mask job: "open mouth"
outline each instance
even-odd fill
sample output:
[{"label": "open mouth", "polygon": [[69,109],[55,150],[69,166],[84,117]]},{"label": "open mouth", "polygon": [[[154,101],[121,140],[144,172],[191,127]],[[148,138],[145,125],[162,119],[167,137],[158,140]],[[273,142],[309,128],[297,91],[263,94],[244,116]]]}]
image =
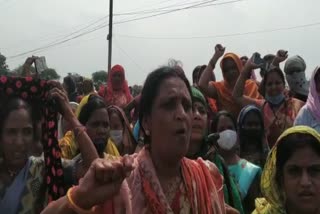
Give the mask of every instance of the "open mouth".
[{"label": "open mouth", "polygon": [[186,134],[186,130],[182,128],[183,129],[178,129],[175,133],[178,135],[185,135]]}]

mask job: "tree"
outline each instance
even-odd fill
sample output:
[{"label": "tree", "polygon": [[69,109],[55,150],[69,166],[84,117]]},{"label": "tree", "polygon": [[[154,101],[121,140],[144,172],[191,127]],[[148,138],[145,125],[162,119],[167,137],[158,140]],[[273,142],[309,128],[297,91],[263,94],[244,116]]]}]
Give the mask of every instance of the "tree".
[{"label": "tree", "polygon": [[60,77],[57,73],[55,69],[51,68],[49,68],[43,71],[43,72],[39,74],[39,76],[41,79],[50,80],[59,80],[60,78]]},{"label": "tree", "polygon": [[[60,78],[60,77],[57,73],[55,69],[51,68],[48,68],[39,74],[39,78],[47,80],[59,80]],[[23,65],[20,65],[20,66],[14,69],[11,73],[11,75],[16,76],[25,76],[23,69]],[[32,74],[36,73],[35,67],[33,66],[30,67],[30,71]]]},{"label": "tree", "polygon": [[106,71],[102,70],[95,72],[92,74],[92,78],[94,85],[98,87],[102,84],[105,84],[107,80],[108,73]]},{"label": "tree", "polygon": [[0,53],[0,75],[7,75],[9,71],[8,65],[6,63],[6,57]]}]

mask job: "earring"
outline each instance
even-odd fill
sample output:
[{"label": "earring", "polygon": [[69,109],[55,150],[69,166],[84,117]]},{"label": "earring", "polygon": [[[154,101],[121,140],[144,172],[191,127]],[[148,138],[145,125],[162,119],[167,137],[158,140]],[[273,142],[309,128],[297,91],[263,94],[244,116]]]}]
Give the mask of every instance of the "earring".
[{"label": "earring", "polygon": [[148,137],[150,135],[150,131],[148,130],[146,130],[145,133]]}]

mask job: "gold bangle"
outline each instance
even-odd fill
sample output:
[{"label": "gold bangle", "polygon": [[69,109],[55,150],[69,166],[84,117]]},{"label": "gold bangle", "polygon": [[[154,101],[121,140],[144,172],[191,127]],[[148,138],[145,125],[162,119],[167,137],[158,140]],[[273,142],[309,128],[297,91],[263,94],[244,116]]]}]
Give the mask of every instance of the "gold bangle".
[{"label": "gold bangle", "polygon": [[86,210],[81,208],[77,205],[75,203],[71,196],[73,189],[77,187],[70,187],[67,193],[68,204],[69,203],[71,209],[77,213],[80,214],[93,214],[94,212],[94,208],[89,209],[91,210]]}]

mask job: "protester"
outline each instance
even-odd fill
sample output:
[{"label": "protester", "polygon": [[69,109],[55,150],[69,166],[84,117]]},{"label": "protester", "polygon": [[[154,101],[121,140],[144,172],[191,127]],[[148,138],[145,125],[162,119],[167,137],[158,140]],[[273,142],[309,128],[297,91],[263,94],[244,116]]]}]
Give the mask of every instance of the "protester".
[{"label": "protester", "polygon": [[288,58],[288,59],[285,64],[284,71],[286,75],[286,79],[288,83],[290,90],[290,94],[291,96],[304,102],[306,102],[308,96],[309,86],[305,73],[306,67],[305,61],[299,56],[295,56]]},{"label": "protester", "polygon": [[239,157],[237,153],[237,134],[236,130],[235,121],[230,113],[222,111],[224,112],[218,112],[217,117],[213,122],[213,126],[217,129],[215,131],[219,133],[218,146],[218,152],[224,159],[228,167],[230,174],[235,180],[239,187],[241,199],[242,199],[244,211],[246,213],[251,213],[254,209],[255,205],[254,202],[256,198],[260,196],[260,184],[261,168],[253,164],[246,160]]},{"label": "protester", "polygon": [[[62,86],[56,83],[51,83],[54,88],[50,92],[50,98],[55,100],[60,107],[61,112],[79,137],[79,147],[83,156],[81,165],[77,162],[63,160],[61,169],[53,164],[56,160],[58,152],[53,145],[54,139],[52,138],[53,134],[49,129],[41,129],[44,131],[42,141],[45,145],[46,151],[45,157],[29,157],[29,152],[34,143],[35,131],[34,114],[30,106],[20,98],[16,97],[7,96],[3,99],[0,111],[1,121],[0,125],[1,141],[0,146],[1,156],[3,160],[0,167],[0,210],[6,214],[27,213],[40,213],[46,204],[52,199],[52,195],[47,195],[53,186],[54,195],[63,194],[62,184],[68,186],[76,184],[78,180],[86,171],[88,167],[97,156],[96,152],[92,149],[93,145],[77,119],[75,118],[69,105],[67,97],[62,90]],[[47,93],[35,84],[30,79],[30,78],[24,82],[26,86]],[[62,175],[62,183],[55,183]],[[17,79],[16,83],[20,83],[25,80]],[[48,122],[52,127],[52,120]],[[44,82],[43,87],[48,87]],[[22,97],[26,97],[25,93]]]},{"label": "protester", "polygon": [[[219,58],[222,57],[226,49],[220,45],[216,45],[215,52],[213,56],[201,77],[200,76],[199,86],[203,93],[207,96],[216,100],[217,102],[218,110],[225,110],[237,117],[241,109],[241,107],[236,103],[232,97],[232,92],[239,76],[242,70],[242,64],[238,56],[232,53],[225,54],[220,64],[223,75],[224,80],[217,82],[210,82],[210,76],[214,69]],[[252,98],[257,99],[262,98],[258,92],[258,88],[256,83],[251,80],[247,80],[245,87],[245,95]]]},{"label": "protester", "polygon": [[[95,213],[118,213],[119,211],[136,214],[143,213],[238,213],[225,205],[223,195],[223,181],[218,169],[211,163],[198,158],[195,162],[184,157],[187,153],[191,133],[192,119],[192,103],[189,82],[183,75],[179,74],[173,68],[162,67],[149,74],[146,81],[142,92],[140,118],[140,122],[146,135],[147,146],[135,156],[121,158],[117,160],[103,160],[99,159],[95,161],[79,186],[70,189],[67,197],[62,198],[48,207],[44,213],[73,213],[73,211],[89,210],[96,205],[105,203],[101,211]],[[120,189],[120,198],[125,200],[125,204],[117,204],[115,196]],[[126,183],[128,188],[119,188]],[[125,175],[129,176],[125,180]]]},{"label": "protester", "polygon": [[[117,148],[113,142],[109,141],[109,135],[110,123],[106,105],[101,97],[94,95],[88,95],[83,98],[76,112],[78,119],[82,125],[86,127],[88,135],[94,144],[100,157],[104,157],[106,155],[104,153],[115,156],[120,156]],[[59,140],[59,145],[61,149],[62,153],[62,157],[68,159],[72,159],[79,154],[77,138],[74,132],[70,131],[69,130],[63,138]]]},{"label": "protester", "polygon": [[[262,110],[264,117],[264,127],[266,131],[267,140],[270,148],[272,148],[276,141],[283,131],[293,126],[293,123],[299,111],[304,104],[303,102],[294,98],[285,96],[285,80],[284,75],[280,68],[276,66],[270,70],[266,73],[263,80],[261,84],[265,92],[265,100],[260,100],[251,98],[244,95],[244,89],[245,83],[252,70],[257,68],[260,66],[254,64],[252,57],[247,63],[243,71],[238,80],[233,92],[233,96],[235,100],[239,105],[243,107],[249,105],[255,105],[259,106]],[[277,54],[274,65],[279,65],[280,62],[284,61],[287,57],[286,51],[279,50]]]},{"label": "protester", "polygon": [[263,172],[261,186],[263,195],[265,198],[256,199],[256,209],[254,214],[287,213],[299,213],[314,214],[319,213],[320,207],[319,201],[320,195],[320,174],[319,170],[320,166],[320,135],[314,130],[305,126],[296,126],[285,131],[279,138],[276,144],[268,158]]},{"label": "protester", "polygon": [[89,94],[96,93],[94,86],[93,81],[90,79],[85,78],[83,81],[82,85],[83,91],[83,95],[85,96]]},{"label": "protester", "polygon": [[225,202],[236,209],[241,213],[244,213],[240,196],[239,191],[235,183],[234,179],[230,176],[228,168],[224,162],[223,158],[217,154],[215,147],[215,142],[210,142],[211,140],[206,138],[209,132],[209,123],[208,116],[207,103],[204,96],[199,90],[194,87],[191,88],[192,93],[193,109],[193,118],[191,138],[189,147],[187,157],[195,160],[200,157],[205,160],[208,160],[214,163],[218,168],[220,173],[224,178],[224,194]]},{"label": "protester", "polygon": [[109,141],[112,141],[116,146],[121,156],[125,155],[126,154],[133,154],[135,150],[136,144],[137,144],[132,133],[129,122],[124,113],[123,110],[116,106],[109,106],[107,110],[108,110],[109,117],[110,121],[110,136]]},{"label": "protester", "polygon": [[67,93],[69,101],[72,102],[77,102],[77,96],[78,96],[76,88],[76,84],[74,80],[71,75],[69,75],[65,77],[63,81],[63,86]]},{"label": "protester", "polygon": [[238,122],[238,130],[240,146],[240,157],[247,160],[252,163],[262,168],[263,169],[269,150],[269,148],[265,138],[264,129],[264,125],[263,116],[260,109],[254,106],[250,105],[242,109],[239,115]]},{"label": "protester", "polygon": [[305,106],[302,107],[297,116],[295,120],[294,125],[305,125],[310,127],[314,129],[320,133],[320,68],[318,67],[317,67],[312,74],[310,82],[310,89],[307,101]]},{"label": "protester", "polygon": [[116,65],[114,66],[113,66],[109,74],[108,73],[107,86],[100,87],[99,94],[100,96],[104,98],[107,105],[115,105],[121,108],[124,108],[132,99],[126,78],[125,77],[125,72],[124,68],[120,65]]}]

